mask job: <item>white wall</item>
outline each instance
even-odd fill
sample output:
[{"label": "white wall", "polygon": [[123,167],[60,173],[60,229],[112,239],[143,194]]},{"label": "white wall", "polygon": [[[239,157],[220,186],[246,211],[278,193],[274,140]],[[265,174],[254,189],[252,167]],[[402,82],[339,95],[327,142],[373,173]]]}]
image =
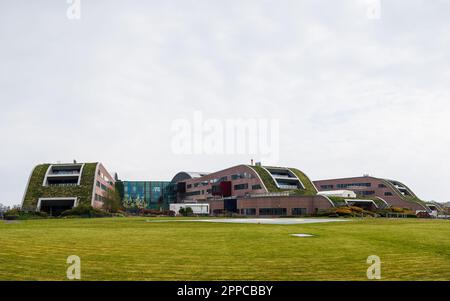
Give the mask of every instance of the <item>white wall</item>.
[{"label": "white wall", "polygon": [[180,208],[185,208],[189,207],[192,208],[194,214],[209,214],[209,204],[199,203],[184,203],[182,204],[170,204],[170,210],[175,212],[178,216]]}]

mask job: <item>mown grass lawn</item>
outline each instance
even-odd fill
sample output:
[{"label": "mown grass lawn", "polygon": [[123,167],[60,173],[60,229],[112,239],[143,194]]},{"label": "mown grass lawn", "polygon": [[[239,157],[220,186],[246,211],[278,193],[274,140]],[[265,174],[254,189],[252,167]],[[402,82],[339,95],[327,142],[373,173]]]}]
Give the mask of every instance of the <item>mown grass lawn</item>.
[{"label": "mown grass lawn", "polygon": [[[367,260],[368,255],[378,255],[382,261],[382,280],[450,280],[450,221],[414,219],[370,219],[347,222],[294,225],[233,224],[197,222],[174,222],[148,223],[146,218],[107,218],[101,219],[66,219],[23,221],[11,224],[0,222],[0,280],[66,280],[66,260],[69,255],[78,255],[81,259],[81,270],[82,280],[366,280]],[[309,233],[317,236],[312,238],[299,238],[288,235],[294,233]]]}]

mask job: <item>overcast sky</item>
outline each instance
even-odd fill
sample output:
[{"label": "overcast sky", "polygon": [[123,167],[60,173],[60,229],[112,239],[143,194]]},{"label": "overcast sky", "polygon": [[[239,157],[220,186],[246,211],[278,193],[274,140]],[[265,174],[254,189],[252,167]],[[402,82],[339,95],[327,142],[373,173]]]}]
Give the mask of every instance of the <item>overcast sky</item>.
[{"label": "overcast sky", "polygon": [[369,175],[400,180],[425,200],[450,201],[450,158],[450,1],[389,0],[381,2],[381,19],[368,18],[368,0],[317,1],[251,0],[81,1],[81,19],[67,18],[66,0],[36,1],[0,0],[0,180],[0,204],[20,204],[30,171],[34,165],[45,162],[100,161],[112,172],[117,171],[123,180],[170,180],[177,171],[214,171],[260,158],[251,154],[177,154],[172,150],[173,134],[171,127],[176,119],[194,120],[194,112],[222,121],[239,118],[256,118],[260,120],[279,120],[279,165],[296,167],[303,170],[313,179]]}]

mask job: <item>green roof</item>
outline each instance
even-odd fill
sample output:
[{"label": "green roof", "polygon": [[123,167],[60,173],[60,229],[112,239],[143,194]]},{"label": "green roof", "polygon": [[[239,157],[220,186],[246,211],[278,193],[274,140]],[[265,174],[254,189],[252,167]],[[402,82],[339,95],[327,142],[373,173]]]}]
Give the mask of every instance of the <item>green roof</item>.
[{"label": "green roof", "polygon": [[404,184],[399,182],[401,184],[409,190],[413,195],[409,196],[404,195],[398,191],[398,190],[389,180],[383,179],[379,179],[386,185],[392,189],[399,197],[405,201],[416,203],[421,205],[425,206],[426,202],[425,202],[419,198],[413,193],[411,189],[410,189],[405,185]]},{"label": "green roof", "polygon": [[287,168],[295,174],[300,180],[304,184],[305,189],[300,189],[290,190],[282,189],[278,188],[274,180],[267,170],[263,167],[259,166],[252,166],[248,165],[248,167],[252,168],[259,176],[269,192],[288,192],[293,195],[312,196],[316,195],[317,191],[314,185],[310,179],[301,171],[295,168]]},{"label": "green roof", "polygon": [[83,169],[79,186],[66,186],[62,187],[50,186],[43,186],[43,182],[47,171],[51,164],[45,164],[37,165],[32,172],[24,198],[22,208],[26,210],[35,210],[37,206],[38,200],[40,198],[65,197],[79,197],[79,204],[90,205],[91,203],[96,168],[98,163],[85,163]]}]

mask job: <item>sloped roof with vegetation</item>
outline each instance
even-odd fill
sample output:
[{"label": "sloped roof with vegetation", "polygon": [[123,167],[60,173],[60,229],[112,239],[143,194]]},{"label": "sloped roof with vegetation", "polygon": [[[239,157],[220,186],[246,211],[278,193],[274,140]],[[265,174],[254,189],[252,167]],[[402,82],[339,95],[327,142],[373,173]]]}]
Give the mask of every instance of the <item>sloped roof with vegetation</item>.
[{"label": "sloped roof with vegetation", "polygon": [[43,186],[43,182],[47,171],[51,164],[41,164],[36,166],[32,172],[24,198],[22,208],[25,210],[36,210],[38,199],[44,197],[48,198],[55,197],[79,197],[79,205],[90,205],[91,203],[96,168],[98,163],[86,163],[83,168],[81,177],[80,186],[65,186],[61,187],[53,186]]},{"label": "sloped roof with vegetation", "polygon": [[259,176],[270,193],[283,192],[288,192],[293,195],[308,196],[313,196],[317,194],[317,190],[311,180],[301,171],[295,168],[287,168],[295,174],[300,180],[304,184],[305,189],[298,189],[290,190],[282,189],[278,188],[273,178],[265,168],[261,166],[253,166],[248,165],[248,167],[252,168]]},{"label": "sloped roof with vegetation", "polygon": [[392,189],[397,195],[398,196],[405,201],[412,202],[425,206],[426,204],[426,202],[417,197],[412,191],[411,189],[402,183],[397,181],[399,183],[409,190],[408,191],[413,195],[408,196],[401,193],[389,180],[383,179],[378,179],[380,180],[388,187]]}]

